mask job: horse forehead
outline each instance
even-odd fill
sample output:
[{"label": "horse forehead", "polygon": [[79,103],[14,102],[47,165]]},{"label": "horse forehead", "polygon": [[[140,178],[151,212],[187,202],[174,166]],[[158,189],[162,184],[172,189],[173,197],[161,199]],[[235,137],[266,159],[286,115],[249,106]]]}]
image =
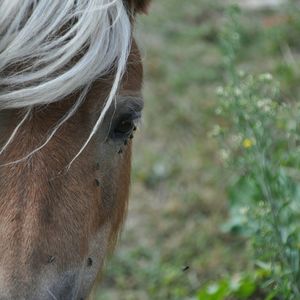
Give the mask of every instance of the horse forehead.
[{"label": "horse forehead", "polygon": [[[143,84],[143,66],[140,51],[137,44],[134,39],[133,40],[125,71],[120,85],[119,94],[123,96],[128,96],[136,95],[140,96]],[[99,111],[99,104],[101,108],[111,89],[112,84],[114,79],[112,75],[107,75],[107,78],[96,80],[93,84],[91,89],[83,106],[83,108],[91,113]]]},{"label": "horse forehead", "polygon": [[133,40],[131,50],[129,55],[128,60],[127,66],[125,74],[123,78],[122,87],[123,90],[129,90],[138,91],[142,89],[143,77],[143,65],[142,63],[140,51],[137,44],[133,38]]}]

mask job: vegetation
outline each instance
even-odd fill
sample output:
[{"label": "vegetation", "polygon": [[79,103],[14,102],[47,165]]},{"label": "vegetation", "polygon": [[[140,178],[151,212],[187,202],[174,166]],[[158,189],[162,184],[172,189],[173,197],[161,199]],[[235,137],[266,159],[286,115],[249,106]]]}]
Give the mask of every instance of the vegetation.
[{"label": "vegetation", "polygon": [[271,74],[248,75],[236,69],[237,57],[240,47],[241,36],[237,7],[232,7],[229,11],[229,22],[225,26],[221,41],[227,73],[228,83],[225,88],[219,88],[220,103],[217,112],[225,118],[230,120],[228,126],[218,126],[215,130],[222,139],[228,159],[227,164],[233,168],[235,180],[230,189],[229,198],[231,202],[231,217],[226,229],[240,230],[249,239],[252,244],[257,267],[265,269],[269,272],[268,276],[258,284],[265,282],[263,286],[268,295],[267,299],[276,297],[282,299],[300,299],[300,206],[299,197],[300,186],[295,174],[299,173],[300,154],[299,150],[300,132],[299,120],[300,114],[300,103],[287,102],[280,93],[279,84],[273,80]]},{"label": "vegetation", "polygon": [[133,172],[133,186],[129,214],[124,232],[117,251],[107,264],[104,278],[99,294],[98,300],[163,300],[190,299],[197,300],[282,299],[286,300],[299,299],[300,267],[300,174],[300,107],[299,102],[300,90],[299,79],[300,45],[299,41],[300,19],[298,6],[292,2],[278,10],[246,11],[241,13],[234,7],[228,9],[223,2],[199,0],[165,0],[154,2],[151,13],[140,21],[137,35],[146,57],[145,118],[142,130],[135,142]]}]

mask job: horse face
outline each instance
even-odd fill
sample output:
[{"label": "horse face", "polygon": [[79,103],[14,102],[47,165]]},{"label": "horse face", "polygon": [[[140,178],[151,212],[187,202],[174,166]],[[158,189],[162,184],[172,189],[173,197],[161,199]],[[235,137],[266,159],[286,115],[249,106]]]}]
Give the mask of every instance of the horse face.
[{"label": "horse face", "polygon": [[[143,105],[141,93],[143,71],[138,48],[133,40],[125,74],[114,105],[108,111],[102,124],[95,137],[67,171],[65,167],[78,152],[88,137],[110,92],[113,81],[113,73],[93,83],[84,103],[72,118],[67,121],[44,147],[27,160],[14,164],[1,167],[0,179],[0,299],[15,299],[59,299],[63,300],[87,298],[102,267],[106,255],[113,249],[126,212],[130,180],[131,146],[137,123],[140,117]],[[50,128],[60,120],[70,108],[78,95],[71,95],[65,101],[51,104],[44,108],[35,108],[26,120],[7,149],[0,157],[1,165],[17,160],[40,145],[40,141],[48,134]],[[5,111],[0,127],[4,131],[2,144],[14,129],[20,117],[20,111]],[[148,1],[136,1],[129,1],[137,13],[144,10]]]},{"label": "horse face", "polygon": [[[113,248],[126,211],[130,179],[131,146],[136,127],[136,123],[140,117],[143,104],[141,96],[142,76],[142,67],[137,46],[133,43],[126,72],[114,106],[110,108],[95,138],[73,164],[69,170],[63,169],[76,154],[87,137],[111,88],[112,78],[108,77],[95,82],[87,96],[86,101],[80,109],[59,131],[46,146],[28,160],[1,168],[0,180],[1,199],[0,207],[0,299],[86,299],[102,266],[105,256]],[[1,158],[1,163],[12,161],[24,156],[28,151],[37,146],[40,140],[69,107],[73,100],[71,96],[65,104],[57,103],[42,109],[35,110],[23,125],[14,141]],[[15,124],[18,115],[12,112],[8,123]]]}]

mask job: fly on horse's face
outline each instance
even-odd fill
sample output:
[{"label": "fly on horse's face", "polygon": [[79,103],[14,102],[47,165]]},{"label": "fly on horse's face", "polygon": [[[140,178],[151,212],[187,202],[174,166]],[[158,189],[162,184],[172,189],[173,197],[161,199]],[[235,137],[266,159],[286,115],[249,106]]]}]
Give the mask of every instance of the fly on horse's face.
[{"label": "fly on horse's face", "polygon": [[[49,93],[45,94],[44,100],[33,102],[40,89],[44,88],[42,80],[29,80],[25,85],[13,85],[22,90],[27,83],[33,84],[21,93],[6,90],[5,86],[10,77],[4,78],[1,74],[13,74],[14,70],[0,66],[0,124],[2,149],[0,153],[0,300],[39,299],[81,300],[89,296],[108,252],[113,249],[126,211],[130,179],[131,144],[143,106],[141,92],[143,71],[139,51],[134,40],[132,40],[124,69],[116,92],[95,133],[83,149],[82,148],[95,128],[107,100],[111,97],[118,73],[118,69],[106,66],[106,72],[95,78],[89,78],[88,90],[79,107],[76,101],[80,97],[79,88],[60,99],[57,95],[63,95],[64,88],[72,89],[72,81],[68,81],[63,85],[55,86],[55,78],[48,77],[55,89],[49,83]],[[130,27],[133,23],[135,13],[145,11],[149,0],[106,0],[88,1],[76,0],[67,2],[73,3],[96,3],[125,6]],[[7,15],[2,18],[3,6],[12,13],[21,14],[22,6],[14,12],[13,7],[18,1],[5,0],[0,6],[0,57],[8,49],[7,36],[1,32],[1,25],[8,26]],[[72,65],[80,67],[85,55],[80,53],[73,57]],[[95,63],[92,63],[88,69],[79,74],[85,80]],[[48,0],[38,0],[31,3],[42,3],[46,7]],[[24,77],[30,67],[25,64]],[[40,69],[33,72],[42,72],[44,67],[43,63]],[[34,5],[29,11],[34,15]],[[107,47],[113,47],[108,40]],[[8,100],[10,95],[14,96],[13,100]],[[93,46],[85,46],[85,51]],[[58,56],[52,64],[60,60]],[[56,129],[51,136],[51,128]],[[31,156],[27,154],[37,149]],[[63,71],[61,75],[66,76],[67,72]],[[42,12],[47,15],[49,9]],[[40,33],[35,33],[37,40]],[[65,168],[72,161],[70,168]],[[63,3],[58,0],[57,5]]]}]

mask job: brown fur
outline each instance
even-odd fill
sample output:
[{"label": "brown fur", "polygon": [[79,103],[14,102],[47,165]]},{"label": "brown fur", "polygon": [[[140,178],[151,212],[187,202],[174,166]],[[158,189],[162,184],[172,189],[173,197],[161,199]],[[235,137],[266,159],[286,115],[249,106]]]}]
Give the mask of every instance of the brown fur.
[{"label": "brown fur", "polygon": [[151,1],[152,0],[126,0],[124,1],[128,3],[127,4],[130,10],[134,12],[141,13],[147,13],[148,8]]},{"label": "brown fur", "polygon": [[[117,161],[112,165],[107,160],[100,140],[95,138],[76,161],[67,173],[64,169],[78,151],[88,136],[111,86],[112,78],[108,77],[95,82],[83,106],[71,119],[67,121],[47,145],[27,161],[0,168],[0,294],[4,289],[10,291],[10,295],[3,299],[34,299],[32,291],[39,280],[40,275],[52,269],[56,275],[82,264],[89,255],[89,244],[105,223],[110,223],[109,248],[113,249],[126,212],[129,191],[130,175],[131,143],[127,146],[123,155],[118,156]],[[65,101],[52,104],[45,108],[36,108],[19,132],[15,140],[0,158],[0,164],[19,159],[39,145],[53,126],[65,113],[76,98],[75,94]],[[120,93],[125,95],[140,93],[142,85],[142,67],[137,46],[133,43],[127,69]],[[8,117],[3,125],[7,133],[3,135],[3,141],[13,129],[19,118],[20,112],[12,111],[5,113]],[[143,8],[137,5],[137,9]]]}]

